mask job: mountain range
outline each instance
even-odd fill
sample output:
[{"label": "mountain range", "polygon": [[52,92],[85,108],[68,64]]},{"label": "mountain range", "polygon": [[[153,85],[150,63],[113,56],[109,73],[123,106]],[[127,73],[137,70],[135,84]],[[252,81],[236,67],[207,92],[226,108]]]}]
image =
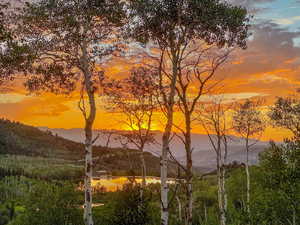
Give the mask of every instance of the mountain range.
[{"label": "mountain range", "polygon": [[[215,153],[212,147],[207,135],[193,133],[192,136],[193,160],[193,165],[201,171],[206,172],[214,170],[216,165],[215,161]],[[243,139],[239,137],[234,136],[230,136],[228,144],[228,163],[236,161],[241,163],[245,162],[245,144]],[[64,129],[62,128],[52,129],[45,127],[38,128],[44,131],[49,131],[52,133],[65,138],[71,140],[83,143],[84,139],[84,134],[83,129],[78,128],[72,129]],[[184,146],[180,139],[175,136],[172,140],[170,148],[174,156],[180,161],[184,163],[185,159],[185,155]],[[249,159],[251,164],[257,164],[259,159],[259,153],[263,151],[268,145],[269,143],[255,140],[249,140],[252,142],[256,142],[256,144],[252,147],[249,155]],[[155,145],[149,145],[145,147],[145,150],[153,154],[153,155],[160,156],[161,148],[162,132],[158,131],[154,131],[156,143]],[[120,148],[122,147],[119,141],[115,138],[111,137],[108,146],[114,148]],[[108,136],[104,135],[100,135],[99,139],[97,140],[96,145],[102,146],[107,144]],[[103,130],[94,130],[94,134],[104,134]],[[110,131],[111,132],[117,135],[119,131]],[[133,144],[128,146],[131,148],[134,148]]]}]

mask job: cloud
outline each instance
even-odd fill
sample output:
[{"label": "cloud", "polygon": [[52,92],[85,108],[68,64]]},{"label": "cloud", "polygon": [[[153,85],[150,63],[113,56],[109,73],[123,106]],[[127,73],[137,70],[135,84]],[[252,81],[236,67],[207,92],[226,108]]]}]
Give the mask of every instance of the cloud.
[{"label": "cloud", "polygon": [[14,93],[12,94],[0,94],[0,104],[1,104],[18,103],[23,101],[27,98],[29,97],[20,94]]},{"label": "cloud", "polygon": [[250,14],[256,14],[266,10],[268,9],[263,7],[259,4],[266,3],[270,3],[276,1],[274,0],[229,0],[228,2],[233,4],[234,5],[242,6],[246,8]]},{"label": "cloud", "polygon": [[5,100],[0,100],[0,107],[1,109],[0,116],[8,118],[15,120],[23,120],[32,118],[51,117],[58,116],[67,111],[71,109],[67,104],[68,100],[62,96],[47,95],[41,96],[26,96],[18,94],[5,94]]},{"label": "cloud", "polygon": [[299,21],[300,21],[300,16],[294,16],[292,17],[284,18],[274,19],[274,22],[281,25],[291,25]]},{"label": "cloud", "polygon": [[235,53],[233,63],[229,63],[219,72],[219,76],[223,76],[227,78],[224,82],[224,86],[227,90],[229,92],[233,90],[236,92],[250,92],[265,93],[271,96],[282,95],[286,95],[295,90],[295,88],[300,86],[300,80],[299,76],[300,72],[300,47],[294,45],[294,39],[300,37],[300,32],[293,32],[281,27],[277,24],[270,21],[265,21],[252,26],[253,36],[249,42],[247,50],[239,50]]},{"label": "cloud", "polygon": [[241,93],[229,93],[223,94],[209,95],[205,95],[201,96],[200,101],[206,102],[207,101],[218,100],[222,100],[223,103],[229,103],[234,102],[240,100],[256,97],[263,97],[267,96],[267,94],[251,92],[245,92]]}]

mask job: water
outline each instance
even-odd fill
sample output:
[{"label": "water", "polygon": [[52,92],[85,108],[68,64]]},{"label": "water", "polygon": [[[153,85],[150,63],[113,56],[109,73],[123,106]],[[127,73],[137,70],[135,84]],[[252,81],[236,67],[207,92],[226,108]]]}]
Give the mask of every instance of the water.
[{"label": "water", "polygon": [[[92,186],[97,189],[100,188],[104,188],[105,191],[109,191],[114,192],[122,189],[124,185],[130,183],[130,179],[131,181],[133,178],[133,177],[123,176],[116,177],[110,176],[106,177],[104,177],[94,178],[92,181]],[[146,177],[146,184],[159,184],[160,182],[160,177]],[[142,178],[140,177],[134,177],[136,183],[140,184],[141,182],[142,184]],[[172,178],[168,179],[168,183],[171,184],[175,183],[175,179],[170,179]]]}]

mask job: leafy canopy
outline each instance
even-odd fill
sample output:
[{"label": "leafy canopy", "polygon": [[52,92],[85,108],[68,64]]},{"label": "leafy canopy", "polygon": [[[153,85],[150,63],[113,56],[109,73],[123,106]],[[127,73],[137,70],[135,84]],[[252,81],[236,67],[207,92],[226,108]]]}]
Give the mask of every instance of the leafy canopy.
[{"label": "leafy canopy", "polygon": [[131,21],[127,27],[131,30],[130,34],[134,39],[143,43],[154,41],[162,47],[171,47],[177,45],[182,45],[192,40],[197,39],[204,40],[208,45],[216,44],[220,47],[227,45],[231,47],[236,45],[242,48],[246,48],[246,39],[248,36],[249,18],[247,15],[247,10],[241,7],[232,5],[223,1],[217,0],[180,0],[176,1],[172,0],[130,0],[130,15]]},{"label": "leafy canopy", "polygon": [[233,117],[233,129],[245,138],[248,138],[255,135],[260,134],[262,133],[265,128],[265,122],[264,122],[262,113],[259,109],[259,102],[251,101],[252,100],[247,100],[243,103],[238,105],[238,107],[235,111]]},{"label": "leafy canopy", "polygon": [[279,97],[275,103],[275,105],[270,108],[270,111],[269,116],[274,126],[276,126],[290,130],[293,134],[295,139],[300,137],[300,101],[296,98],[287,98]]},{"label": "leafy canopy", "polygon": [[28,62],[32,59],[28,46],[23,42],[18,39],[12,27],[13,22],[12,14],[9,9],[10,5],[9,3],[0,3],[0,62],[0,84],[1,84],[8,80],[12,80],[13,76],[16,72],[21,71],[26,67]]},{"label": "leafy canopy", "polygon": [[61,91],[67,93],[74,90],[78,79],[80,78],[81,74],[89,75],[92,81],[96,81],[94,75],[101,75],[102,73],[98,65],[111,56],[118,48],[115,42],[116,27],[121,25],[123,16],[122,5],[118,0],[85,0],[81,1],[73,0],[43,0],[38,2],[29,3],[22,9],[19,26],[19,34],[30,47],[35,56],[35,60],[30,69],[33,75],[26,83],[27,87],[32,91],[45,90],[57,93]]}]

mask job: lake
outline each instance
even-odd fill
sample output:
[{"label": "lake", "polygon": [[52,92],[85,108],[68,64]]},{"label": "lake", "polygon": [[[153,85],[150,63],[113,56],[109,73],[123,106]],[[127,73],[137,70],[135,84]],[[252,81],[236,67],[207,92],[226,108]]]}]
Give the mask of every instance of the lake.
[{"label": "lake", "polygon": [[[92,181],[92,186],[96,189],[103,187],[106,191],[111,191],[113,192],[122,189],[124,185],[130,183],[130,180],[134,178],[133,177],[123,176],[107,176],[109,177],[104,177],[94,178]],[[150,176],[146,178],[146,184],[155,184],[160,183],[160,177],[150,177]],[[139,184],[142,183],[142,178],[138,176],[135,177],[135,182]],[[173,184],[175,183],[175,179],[171,178],[169,178],[168,181],[169,184]]]}]

